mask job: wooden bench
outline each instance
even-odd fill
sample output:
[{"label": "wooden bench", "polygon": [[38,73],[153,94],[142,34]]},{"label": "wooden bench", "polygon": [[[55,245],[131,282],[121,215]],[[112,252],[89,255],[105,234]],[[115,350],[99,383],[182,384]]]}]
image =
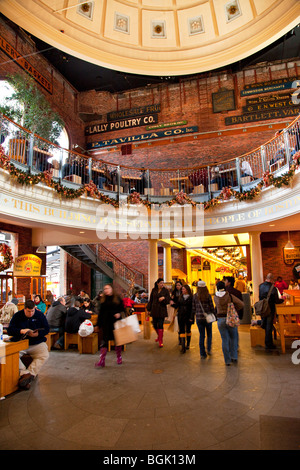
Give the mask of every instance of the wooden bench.
[{"label": "wooden bench", "polygon": [[292,305],[276,304],[276,321],[275,326],[276,330],[280,337],[282,353],[285,353],[285,338],[300,338],[300,326],[299,322],[300,306],[298,305]]},{"label": "wooden bench", "polygon": [[55,343],[59,338],[59,333],[57,332],[49,332],[46,336],[47,341],[46,342],[46,343],[48,347],[48,351],[52,350],[51,349]]},{"label": "wooden bench", "polygon": [[79,336],[78,340],[78,344],[81,343],[78,347],[80,353],[85,354],[95,354],[98,350],[98,333],[93,333],[88,336],[84,337]]},{"label": "wooden bench", "polygon": [[95,354],[98,350],[98,333],[93,333],[86,337],[82,337],[77,333],[66,333],[65,331],[64,338],[64,349],[67,350],[70,345],[77,345],[79,354]]},{"label": "wooden bench", "polygon": [[265,345],[265,330],[259,326],[250,326],[250,335],[251,347],[260,346],[264,347]]},{"label": "wooden bench", "polygon": [[134,309],[134,313],[138,316],[139,322],[143,325],[145,320],[146,304],[142,303],[135,303],[133,307]]}]

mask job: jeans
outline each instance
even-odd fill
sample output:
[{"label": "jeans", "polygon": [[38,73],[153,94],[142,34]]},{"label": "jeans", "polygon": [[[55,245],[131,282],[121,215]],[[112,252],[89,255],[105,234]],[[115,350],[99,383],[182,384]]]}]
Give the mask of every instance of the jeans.
[{"label": "jeans", "polygon": [[218,328],[221,336],[222,342],[222,348],[224,359],[226,364],[230,364],[232,360],[237,360],[238,356],[238,331],[237,327],[231,327],[226,324],[226,317],[222,317],[217,319]]},{"label": "jeans", "polygon": [[271,314],[267,317],[262,319],[262,328],[266,329],[265,330],[265,347],[268,348],[272,347],[274,345],[273,340],[272,331],[273,333],[273,324],[274,314]]},{"label": "jeans", "polygon": [[62,327],[53,327],[50,325],[49,324],[50,332],[58,332],[59,334],[59,340],[58,338],[57,342],[62,348],[64,348],[64,328]]},{"label": "jeans", "polygon": [[201,356],[206,357],[205,343],[205,333],[207,333],[207,351],[209,352],[211,351],[212,337],[212,323],[208,323],[200,320],[196,320],[196,322],[199,332],[199,342],[200,354]]}]

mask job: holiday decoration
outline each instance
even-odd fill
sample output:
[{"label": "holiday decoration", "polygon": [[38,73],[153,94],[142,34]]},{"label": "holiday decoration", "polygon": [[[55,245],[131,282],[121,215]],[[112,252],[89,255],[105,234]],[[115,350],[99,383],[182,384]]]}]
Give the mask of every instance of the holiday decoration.
[{"label": "holiday decoration", "polygon": [[1,244],[0,245],[0,272],[4,271],[10,268],[13,262],[13,258],[11,249],[7,244],[3,243]]},{"label": "holiday decoration", "polygon": [[[39,183],[43,183],[55,190],[59,196],[68,199],[75,199],[85,195],[101,201],[102,203],[109,204],[117,208],[123,203],[102,193],[92,181],[77,189],[69,188],[58,182],[53,179],[51,172],[47,171],[42,172],[36,175],[20,170],[11,163],[10,157],[6,156],[2,146],[0,146],[0,168],[9,172],[10,176],[16,180],[20,185],[35,185]],[[262,188],[272,186],[279,188],[284,186],[288,186],[291,182],[296,170],[300,167],[300,150],[293,155],[293,163],[287,173],[276,177],[267,170],[263,175],[261,181],[258,182],[256,186],[244,192],[239,192],[230,187],[223,187],[218,196],[204,202],[196,202],[192,199],[183,191],[178,192],[173,198],[163,204],[170,206],[176,204],[183,205],[188,204],[195,206],[198,204],[203,204],[205,210],[211,209],[223,201],[235,200],[240,201],[248,201],[252,200],[260,195]],[[149,208],[163,205],[159,202],[149,201],[147,198],[143,199],[138,192],[134,192],[127,197],[127,203],[134,204],[142,204]]]}]

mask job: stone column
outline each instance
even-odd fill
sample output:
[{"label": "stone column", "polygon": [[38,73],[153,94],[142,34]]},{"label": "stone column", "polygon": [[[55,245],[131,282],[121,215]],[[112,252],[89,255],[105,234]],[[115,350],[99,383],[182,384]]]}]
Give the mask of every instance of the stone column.
[{"label": "stone column", "polygon": [[62,296],[66,295],[67,287],[67,258],[66,253],[61,247],[60,249],[60,267],[59,280],[60,278],[59,290],[60,296]]},{"label": "stone column", "polygon": [[171,246],[166,246],[162,249],[164,249],[164,264],[163,268],[164,276],[164,281],[167,282],[172,282],[172,267],[171,250]]},{"label": "stone column", "polygon": [[158,253],[157,240],[154,240],[150,239],[149,242],[148,264],[148,287],[149,297],[151,292],[158,277]]},{"label": "stone column", "polygon": [[250,238],[251,262],[252,277],[253,291],[253,303],[259,300],[259,285],[264,281],[263,274],[262,256],[260,236],[261,232],[249,232]]}]

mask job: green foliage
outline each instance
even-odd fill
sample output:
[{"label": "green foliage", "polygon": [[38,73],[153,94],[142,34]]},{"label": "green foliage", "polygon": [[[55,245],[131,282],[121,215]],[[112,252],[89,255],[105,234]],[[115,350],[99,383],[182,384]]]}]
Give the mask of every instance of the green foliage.
[{"label": "green foliage", "polygon": [[64,122],[58,114],[52,110],[49,103],[43,94],[38,88],[35,81],[30,77],[17,74],[12,76],[8,76],[7,80],[14,90],[12,96],[6,98],[4,105],[0,106],[0,112],[4,114],[11,119],[34,133],[56,144],[57,140],[64,126]]}]

